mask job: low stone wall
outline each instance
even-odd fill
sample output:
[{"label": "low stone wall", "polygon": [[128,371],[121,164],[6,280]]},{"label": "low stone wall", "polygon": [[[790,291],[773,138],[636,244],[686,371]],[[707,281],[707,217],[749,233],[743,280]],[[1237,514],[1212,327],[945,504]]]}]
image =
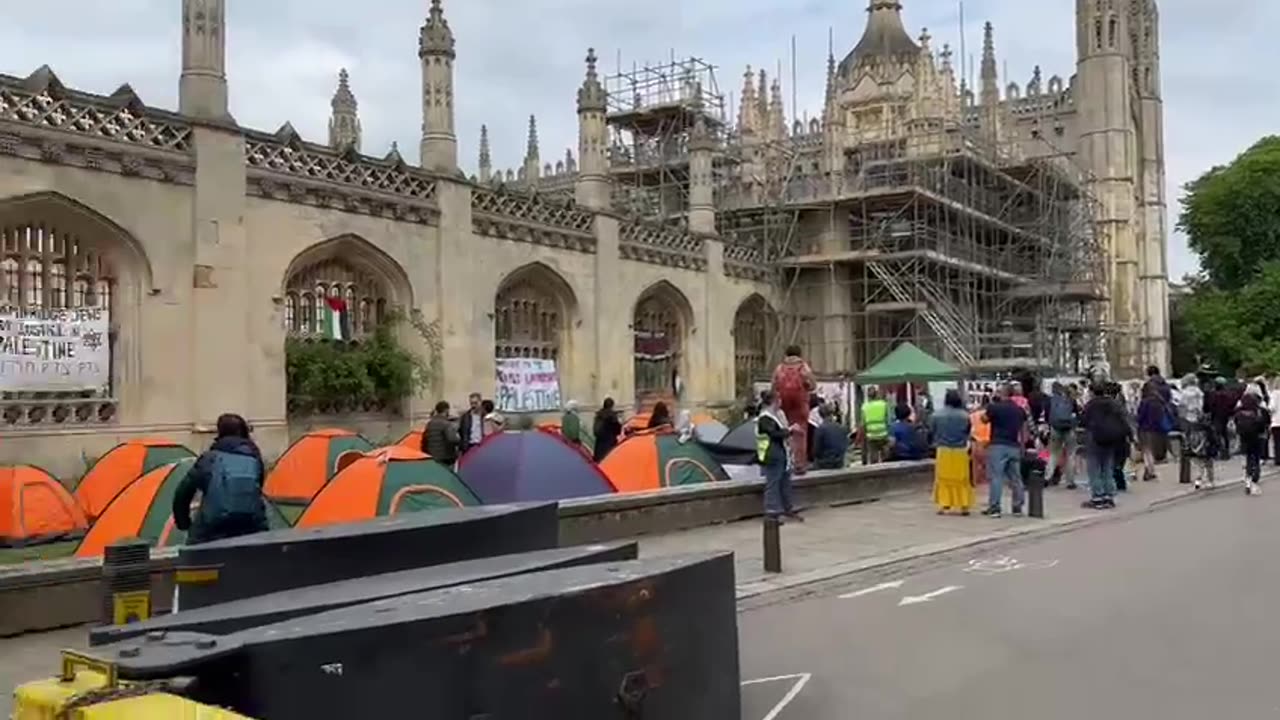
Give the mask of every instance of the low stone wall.
[{"label": "low stone wall", "polygon": [[[657,492],[578,499],[560,504],[560,544],[571,545],[665,533],[759,516],[762,511],[763,480],[753,480],[674,488]],[[97,621],[102,615],[101,562],[95,559],[71,559],[0,568],[0,638]],[[889,494],[922,488],[932,480],[932,461],[851,468],[840,471],[813,472],[795,481],[796,503],[807,506],[870,500]],[[169,611],[173,592],[172,573],[177,550],[169,549],[153,552],[152,577],[154,612]]]}]

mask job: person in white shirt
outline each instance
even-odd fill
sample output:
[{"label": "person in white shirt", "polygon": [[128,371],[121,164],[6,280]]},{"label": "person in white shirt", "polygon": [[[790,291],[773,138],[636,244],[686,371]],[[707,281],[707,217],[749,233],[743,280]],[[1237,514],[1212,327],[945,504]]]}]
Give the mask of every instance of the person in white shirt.
[{"label": "person in white shirt", "polygon": [[1267,404],[1271,414],[1270,426],[1271,454],[1273,462],[1276,466],[1280,466],[1280,375],[1272,378],[1269,384],[1270,390]]}]

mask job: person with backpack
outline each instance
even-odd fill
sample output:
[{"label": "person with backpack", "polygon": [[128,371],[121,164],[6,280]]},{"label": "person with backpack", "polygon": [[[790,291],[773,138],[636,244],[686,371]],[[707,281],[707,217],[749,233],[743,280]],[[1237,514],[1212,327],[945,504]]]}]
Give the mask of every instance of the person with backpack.
[{"label": "person with backpack", "polygon": [[1066,489],[1073,490],[1077,488],[1076,477],[1076,430],[1079,423],[1079,407],[1075,400],[1067,393],[1067,387],[1055,381],[1052,386],[1052,394],[1048,400],[1049,456],[1046,471],[1047,478],[1053,483],[1056,472],[1061,472]]},{"label": "person with backpack", "polygon": [[1100,510],[1114,508],[1117,485],[1115,478],[1115,461],[1120,449],[1126,449],[1131,435],[1126,409],[1119,398],[1105,387],[1097,387],[1084,409],[1082,421],[1086,431],[1086,466],[1089,477],[1091,498],[1084,503],[1084,507]]},{"label": "person with backpack", "polygon": [[1214,462],[1218,454],[1218,448],[1214,441],[1215,433],[1206,408],[1206,396],[1194,374],[1188,374],[1181,380],[1180,424],[1184,439],[1182,451],[1192,458],[1193,480],[1195,490],[1199,490],[1207,484],[1211,488],[1214,484]]},{"label": "person with backpack", "polygon": [[816,379],[810,366],[802,356],[801,347],[793,345],[786,348],[784,360],[774,369],[771,386],[790,425],[800,427],[800,432],[791,437],[793,470],[795,475],[803,475],[807,471],[808,427],[811,394],[817,389]]},{"label": "person with backpack", "polygon": [[1245,456],[1245,492],[1249,495],[1260,495],[1260,469],[1263,445],[1265,444],[1270,420],[1266,410],[1262,407],[1257,394],[1248,393],[1241,399],[1240,406],[1233,417],[1242,452]]},{"label": "person with backpack", "polygon": [[[199,456],[176,490],[173,498],[172,511],[175,527],[187,533],[187,544],[194,545],[268,530],[265,504],[262,494],[265,467],[259,449],[250,437],[250,429],[243,417],[233,414],[224,414],[218,418],[216,425],[217,436],[210,449]],[[202,496],[194,520],[190,511],[197,492]]]},{"label": "person with backpack", "polygon": [[1152,383],[1143,386],[1143,396],[1139,403],[1136,415],[1143,466],[1143,481],[1153,481],[1157,478],[1156,465],[1158,453],[1164,442],[1169,429],[1170,406],[1160,391],[1160,386]]}]

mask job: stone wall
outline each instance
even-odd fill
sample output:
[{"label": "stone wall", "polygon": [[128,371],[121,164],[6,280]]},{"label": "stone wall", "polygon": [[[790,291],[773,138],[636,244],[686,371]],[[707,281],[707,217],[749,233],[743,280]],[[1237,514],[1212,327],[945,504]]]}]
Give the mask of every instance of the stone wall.
[{"label": "stone wall", "polygon": [[[64,115],[120,113],[112,99],[65,90],[51,75],[20,81],[0,76],[0,87],[31,107],[62,106],[65,113],[30,115],[0,107],[0,223],[79,223],[110,251],[122,273],[112,311],[116,337],[113,374],[114,416],[100,421],[33,420],[24,411],[0,426],[0,462],[40,463],[59,476],[76,477],[90,461],[127,438],[160,435],[203,448],[220,412],[241,412],[251,421],[266,456],[277,456],[311,420],[288,418],[285,400],[285,290],[293,269],[319,258],[334,258],[377,276],[395,307],[439,324],[443,347],[437,387],[408,402],[402,418],[325,418],[381,441],[418,424],[440,397],[461,406],[471,391],[494,394],[495,300],[505,280],[532,267],[565,298],[567,317],[560,343],[562,397],[592,408],[609,395],[625,407],[634,400],[632,319],[638,299],[660,286],[683,318],[681,371],[687,405],[731,401],[734,384],[733,320],[739,307],[755,293],[774,301],[769,284],[726,273],[722,243],[714,236],[693,236],[680,229],[647,227],[608,213],[595,213],[554,200],[497,192],[407,166],[394,155],[382,160],[305,143],[288,127],[273,135],[229,127],[194,125],[182,117],[139,107],[117,121],[154,117],[150,132],[178,134],[162,151],[125,137],[103,138],[66,122]],[[404,326],[400,339],[421,356],[431,352],[416,330]],[[13,406],[20,398],[3,398],[0,405]]]}]

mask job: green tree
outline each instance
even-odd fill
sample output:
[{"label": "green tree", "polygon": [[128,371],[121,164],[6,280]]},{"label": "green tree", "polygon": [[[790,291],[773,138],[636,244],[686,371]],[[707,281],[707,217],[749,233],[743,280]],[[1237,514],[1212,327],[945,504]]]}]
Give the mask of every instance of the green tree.
[{"label": "green tree", "polygon": [[1178,227],[1188,235],[1190,248],[1199,255],[1205,280],[1213,288],[1230,291],[1243,287],[1255,277],[1264,263],[1280,259],[1280,137],[1270,136],[1259,141],[1226,166],[1215,167],[1187,185]]},{"label": "green tree", "polygon": [[1200,256],[1201,274],[1190,284],[1191,293],[1171,315],[1171,333],[1181,336],[1179,354],[1214,363],[1224,374],[1239,370],[1249,373],[1280,371],[1280,278],[1280,137],[1270,136],[1260,140],[1226,166],[1215,167],[1187,185],[1178,227],[1188,235],[1190,248]]},{"label": "green tree", "polygon": [[1251,282],[1237,290],[1224,290],[1201,284],[1187,300],[1185,312],[1186,325],[1194,346],[1201,349],[1204,359],[1212,361],[1224,371],[1239,369],[1249,374],[1280,371],[1280,313],[1275,312],[1280,306],[1280,261],[1263,263]]}]

